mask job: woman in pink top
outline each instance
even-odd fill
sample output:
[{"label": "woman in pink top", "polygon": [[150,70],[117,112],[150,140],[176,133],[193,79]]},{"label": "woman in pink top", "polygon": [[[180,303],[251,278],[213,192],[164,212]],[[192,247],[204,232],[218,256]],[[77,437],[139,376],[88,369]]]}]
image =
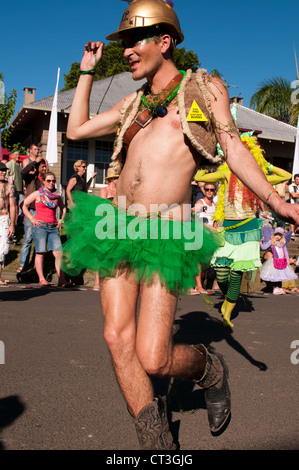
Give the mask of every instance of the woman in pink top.
[{"label": "woman in pink top", "polygon": [[[59,280],[59,286],[66,286],[64,275],[60,268],[60,252],[61,242],[59,232],[66,212],[66,208],[62,200],[61,196],[55,193],[55,186],[56,180],[55,176],[52,172],[48,172],[42,175],[43,185],[40,189],[32,193],[24,200],[23,211],[26,217],[28,217],[33,225],[33,239],[36,253],[35,258],[35,268],[39,278],[39,284],[44,286],[49,284],[44,276],[43,269],[43,265],[44,255],[47,250],[52,251],[55,258],[55,266]],[[29,211],[28,207],[33,201],[35,204],[36,213],[34,217]],[[62,213],[61,219],[57,221],[56,213],[59,208]]]}]

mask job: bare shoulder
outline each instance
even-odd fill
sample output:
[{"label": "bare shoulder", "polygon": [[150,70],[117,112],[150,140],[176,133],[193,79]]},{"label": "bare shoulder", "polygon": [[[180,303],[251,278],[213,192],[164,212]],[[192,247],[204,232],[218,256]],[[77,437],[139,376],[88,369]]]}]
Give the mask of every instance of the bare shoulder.
[{"label": "bare shoulder", "polygon": [[195,205],[203,205],[203,201],[204,200],[200,199],[196,201]]},{"label": "bare shoulder", "polygon": [[227,87],[222,80],[218,77],[214,75],[206,75],[205,82],[209,96],[212,108],[216,106],[225,106],[229,110],[229,96],[228,92]]},{"label": "bare shoulder", "polygon": [[133,93],[124,97],[114,105],[112,109],[118,109],[116,110],[121,111],[126,104],[130,103],[135,96],[136,96],[136,92]]},{"label": "bare shoulder", "polygon": [[212,117],[212,123],[219,142],[223,150],[223,138],[227,138],[228,135],[233,136],[239,135],[230,110],[229,94],[228,93],[227,88],[223,82],[220,78],[212,75],[207,75],[205,81],[206,79],[206,84],[209,95]]},{"label": "bare shoulder", "polygon": [[24,168],[28,165],[29,161],[29,159],[27,158],[25,158],[22,163],[23,168]]}]

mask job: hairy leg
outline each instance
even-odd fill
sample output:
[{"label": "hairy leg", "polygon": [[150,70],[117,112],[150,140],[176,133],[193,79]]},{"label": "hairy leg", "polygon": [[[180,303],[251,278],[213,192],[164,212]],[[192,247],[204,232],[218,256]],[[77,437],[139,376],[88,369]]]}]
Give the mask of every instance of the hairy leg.
[{"label": "hairy leg", "polygon": [[137,354],[146,372],[151,375],[164,376],[170,376],[183,379],[193,379],[201,376],[204,370],[205,364],[205,356],[191,346],[187,345],[173,345],[172,336],[172,330],[177,301],[177,295],[167,290],[157,280],[153,284],[141,286],[141,297],[136,346]]},{"label": "hairy leg", "polygon": [[142,366],[136,354],[136,310],[139,287],[132,276],[128,277],[126,274],[122,274],[115,278],[100,278],[100,292],[102,308],[105,322],[104,332],[104,336],[110,352],[118,382],[125,399],[132,414],[136,416],[140,410],[154,399],[152,383],[148,375]]}]

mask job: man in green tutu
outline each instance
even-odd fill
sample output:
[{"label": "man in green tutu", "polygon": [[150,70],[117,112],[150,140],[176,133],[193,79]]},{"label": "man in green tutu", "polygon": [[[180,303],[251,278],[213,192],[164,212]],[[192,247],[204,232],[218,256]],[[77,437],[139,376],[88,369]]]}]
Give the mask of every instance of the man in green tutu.
[{"label": "man in green tutu", "polygon": [[[195,74],[178,71],[173,60],[173,48],[185,39],[171,1],[157,0],[132,0],[126,10],[117,31],[108,36],[108,40],[123,41],[124,55],[130,66],[134,80],[147,79],[147,84],[136,93],[121,100],[110,110],[89,119],[89,100],[95,68],[102,58],[103,42],[87,42],[80,67],[81,72],[68,123],[67,138],[75,140],[93,138],[113,134],[117,125],[117,139],[110,167],[118,174],[117,193],[112,203],[94,196],[78,193],[66,225],[68,239],[64,250],[70,269],[87,267],[99,271],[101,303],[105,322],[104,336],[110,351],[118,381],[135,425],[141,449],[176,449],[168,426],[165,397],[155,398],[151,375],[192,380],[204,389],[211,432],[220,432],[230,416],[230,394],[227,378],[227,368],[222,357],[209,353],[203,345],[181,345],[172,343],[172,330],[178,293],[187,291],[193,286],[199,265],[206,265],[220,243],[213,230],[201,228],[202,246],[186,247],[187,227],[193,234],[198,229],[190,219],[185,208],[190,205],[192,179],[203,158],[216,164],[216,141],[220,143],[231,170],[264,201],[268,202],[281,218],[299,220],[299,211],[283,202],[273,190],[250,153],[241,142],[230,112],[228,93],[222,82],[200,70]],[[135,238],[129,235],[127,229],[138,220],[143,235]],[[160,236],[165,222],[169,225],[169,238]],[[159,237],[153,236],[151,230],[153,222],[157,223]],[[140,299],[139,317],[136,325],[136,308],[139,295]],[[174,235],[179,227],[185,235],[180,239]],[[106,238],[100,231],[100,227],[106,222]],[[108,227],[107,218],[108,214],[115,222]]]}]

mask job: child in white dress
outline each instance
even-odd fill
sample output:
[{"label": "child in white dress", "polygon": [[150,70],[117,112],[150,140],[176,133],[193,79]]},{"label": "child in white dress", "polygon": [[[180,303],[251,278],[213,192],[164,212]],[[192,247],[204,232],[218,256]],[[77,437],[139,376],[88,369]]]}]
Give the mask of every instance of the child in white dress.
[{"label": "child in white dress", "polygon": [[282,288],[282,282],[294,280],[298,278],[290,265],[290,261],[287,246],[293,233],[294,232],[290,231],[285,233],[283,228],[278,227],[273,230],[266,227],[262,229],[264,237],[261,243],[261,250],[268,250],[266,260],[260,269],[260,278],[264,281],[272,283],[273,287],[273,294],[278,295],[285,294],[285,292]]}]

